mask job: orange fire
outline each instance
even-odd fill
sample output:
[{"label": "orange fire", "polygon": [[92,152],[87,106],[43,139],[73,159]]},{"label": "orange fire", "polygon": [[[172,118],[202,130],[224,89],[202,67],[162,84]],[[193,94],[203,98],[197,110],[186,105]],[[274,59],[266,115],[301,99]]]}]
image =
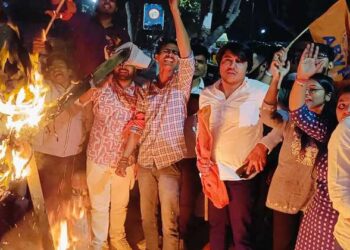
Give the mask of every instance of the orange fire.
[{"label": "orange fire", "polygon": [[43,85],[39,84],[30,84],[27,88],[23,87],[16,93],[11,94],[8,99],[5,103],[0,100],[0,111],[6,118],[5,125],[6,123],[6,128],[14,134],[17,139],[28,129],[37,127],[39,123],[43,116],[43,112],[45,107],[45,97],[46,89]]},{"label": "orange fire", "polygon": [[32,155],[32,149],[26,141],[35,133],[44,114],[45,108],[45,97],[47,90],[43,83],[42,76],[37,72],[35,72],[32,78],[34,83],[27,85],[12,93],[4,100],[6,98],[0,96],[0,116],[1,120],[0,129],[0,136],[5,137],[1,142],[0,147],[0,162],[1,166],[0,177],[0,187],[7,187],[12,180],[23,178],[29,174],[28,169],[26,167]]},{"label": "orange fire", "polygon": [[60,222],[60,230],[59,241],[56,249],[59,250],[65,250],[69,248],[68,231],[67,221],[65,220]]},{"label": "orange fire", "polygon": [[20,179],[26,177],[29,173],[29,168],[26,167],[29,160],[28,158],[22,156],[21,152],[14,150],[12,150],[12,162],[15,168],[14,175],[14,179]]}]

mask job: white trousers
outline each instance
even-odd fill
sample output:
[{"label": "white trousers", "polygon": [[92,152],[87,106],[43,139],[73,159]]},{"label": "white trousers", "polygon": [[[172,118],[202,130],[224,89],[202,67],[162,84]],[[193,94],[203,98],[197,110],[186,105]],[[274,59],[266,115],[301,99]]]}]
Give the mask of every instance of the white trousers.
[{"label": "white trousers", "polygon": [[100,165],[88,160],[87,161],[87,181],[92,210],[91,212],[92,218],[92,232],[93,234],[92,245],[94,249],[104,249],[107,245],[108,232],[109,230],[110,244],[114,248],[118,241],[125,239],[125,223],[130,191],[134,184],[134,172],[133,167],[128,167],[126,177],[121,177],[115,174],[115,169],[108,166]]}]

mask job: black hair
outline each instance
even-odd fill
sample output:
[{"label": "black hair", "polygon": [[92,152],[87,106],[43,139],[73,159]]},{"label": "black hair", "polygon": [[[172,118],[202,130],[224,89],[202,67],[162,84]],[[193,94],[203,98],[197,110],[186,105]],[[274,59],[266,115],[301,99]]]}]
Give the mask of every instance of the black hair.
[{"label": "black hair", "polygon": [[331,63],[335,58],[335,54],[333,49],[328,45],[319,43],[315,43],[315,45],[319,47],[319,56],[322,55],[323,57],[327,57]]},{"label": "black hair", "polygon": [[334,82],[332,78],[326,75],[319,73],[315,74],[311,78],[319,83],[325,91],[325,95],[330,95],[330,100],[326,102],[323,109],[320,115],[320,119],[325,120],[330,130],[330,131],[334,129],[335,128],[337,123],[336,118],[336,104],[337,100],[336,91],[334,86]]},{"label": "black hair", "polygon": [[[112,24],[116,27],[118,27],[117,32],[120,32],[120,30],[126,30],[127,28],[127,15],[125,9],[124,7],[123,9],[124,3],[126,1],[115,0],[116,8],[114,12],[114,13],[111,14],[112,18]],[[95,6],[95,15],[97,15],[102,14],[98,8],[98,0]],[[120,37],[123,41],[124,42],[125,42],[124,37]],[[112,33],[114,32],[116,31],[112,31]],[[117,34],[118,36],[121,34]]]},{"label": "black hair", "polygon": [[272,43],[267,43],[259,41],[250,41],[246,43],[251,49],[253,52],[254,53],[263,57],[264,57],[265,61],[267,61],[269,65],[272,61],[274,53],[281,49],[281,46],[276,45]]},{"label": "black hair", "polygon": [[[304,50],[309,43],[310,45],[310,42],[306,41],[302,41],[297,43],[291,48],[291,51],[288,55],[289,60],[297,65]],[[314,43],[314,45],[319,47],[319,56],[323,57],[327,57],[330,62],[332,62],[335,58],[335,54],[333,49],[328,45],[320,43]]]},{"label": "black hair", "polygon": [[325,91],[325,95],[330,95],[330,100],[325,102],[324,106],[321,113],[319,115],[319,119],[323,121],[326,125],[328,134],[326,140],[320,142],[312,138],[299,128],[297,127],[295,128],[296,132],[300,135],[301,145],[301,153],[305,153],[305,149],[309,141],[314,141],[319,151],[316,159],[318,160],[327,150],[327,143],[332,132],[335,128],[337,124],[336,113],[335,114],[336,108],[336,96],[333,79],[328,76],[324,75],[320,73],[317,73],[310,78],[319,83]]},{"label": "black hair", "polygon": [[165,46],[169,44],[173,44],[177,46],[178,46],[176,40],[172,39],[162,39],[164,40],[160,40],[157,45],[155,50],[155,54],[159,54],[162,48]]},{"label": "black hair", "polygon": [[230,42],[221,47],[217,54],[216,59],[218,63],[218,65],[220,65],[222,58],[226,51],[230,51],[230,52],[238,57],[241,61],[249,63],[248,64],[247,71],[248,73],[251,69],[253,64],[253,56],[252,51],[249,46],[243,43],[231,42]]},{"label": "black hair", "polygon": [[337,92],[337,103],[338,101],[341,96],[342,95],[348,93],[350,93],[350,84],[346,84],[346,85],[340,88]]},{"label": "black hair", "polygon": [[288,110],[289,110],[289,98],[292,87],[294,82],[296,78],[296,73],[289,73],[282,80],[280,88],[278,92],[278,102],[282,107],[283,109]]},{"label": "black hair", "polygon": [[193,54],[194,56],[203,55],[207,61],[209,60],[210,56],[210,55],[207,48],[202,45],[198,44],[195,44],[191,46],[192,48]]}]

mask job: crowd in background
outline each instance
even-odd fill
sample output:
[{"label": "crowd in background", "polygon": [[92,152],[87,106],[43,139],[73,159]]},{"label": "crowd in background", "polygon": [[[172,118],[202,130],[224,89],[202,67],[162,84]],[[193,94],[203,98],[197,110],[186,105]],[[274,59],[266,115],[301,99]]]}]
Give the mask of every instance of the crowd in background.
[{"label": "crowd in background", "polygon": [[[335,57],[332,49],[324,44],[301,42],[289,49],[267,47],[257,42],[229,42],[220,48],[215,58],[217,67],[208,74],[209,51],[199,43],[191,43],[181,18],[177,0],[168,0],[174,23],[174,37],[160,41],[154,48],[153,59],[157,74],[144,74],[152,60],[131,42],[126,31],[114,22],[118,2],[114,0],[98,0],[94,17],[73,11],[60,18],[47,38],[37,33],[32,40],[32,52],[41,54],[41,70],[48,86],[47,103],[54,101],[66,92],[74,81],[94,72],[97,66],[116,55],[121,46],[132,47],[137,55],[116,66],[98,87],[92,87],[36,134],[32,141],[44,196],[46,209],[51,216],[50,224],[60,220],[62,215],[62,204],[76,195],[83,196],[91,214],[91,249],[131,249],[125,229],[125,224],[131,192],[138,185],[141,216],[146,250],[202,249],[208,241],[211,250],[233,249],[238,250],[258,249],[349,250],[350,244],[350,85],[338,88],[329,74]],[[15,65],[9,62],[3,69],[7,92],[15,91],[19,77],[14,71]],[[17,57],[18,65],[26,63],[26,57]],[[59,2],[52,0],[53,9]],[[209,222],[203,221],[207,213]]]}]

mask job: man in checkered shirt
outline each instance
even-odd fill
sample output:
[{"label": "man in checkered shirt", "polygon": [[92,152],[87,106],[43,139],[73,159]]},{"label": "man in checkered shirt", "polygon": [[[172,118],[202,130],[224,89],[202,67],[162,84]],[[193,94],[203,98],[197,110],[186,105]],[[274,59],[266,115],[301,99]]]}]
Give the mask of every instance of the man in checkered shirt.
[{"label": "man in checkered shirt", "polygon": [[[179,191],[180,171],[177,163],[185,157],[186,149],[183,131],[187,111],[186,106],[189,98],[194,68],[194,60],[191,50],[189,38],[181,19],[177,0],[169,0],[170,9],[174,20],[177,41],[164,41],[157,47],[155,59],[159,67],[159,75],[155,80],[145,86],[148,94],[144,99],[145,117],[145,127],[141,136],[138,160],[139,167],[138,179],[140,192],[142,221],[146,242],[146,248],[150,250],[159,249],[159,241],[157,225],[158,201],[160,200],[163,238],[162,249],[179,249],[179,232],[178,228],[179,206]],[[132,138],[136,135],[132,133],[127,144],[138,141]],[[126,158],[131,151],[127,147],[123,153]],[[119,167],[124,167],[122,162]]]}]

